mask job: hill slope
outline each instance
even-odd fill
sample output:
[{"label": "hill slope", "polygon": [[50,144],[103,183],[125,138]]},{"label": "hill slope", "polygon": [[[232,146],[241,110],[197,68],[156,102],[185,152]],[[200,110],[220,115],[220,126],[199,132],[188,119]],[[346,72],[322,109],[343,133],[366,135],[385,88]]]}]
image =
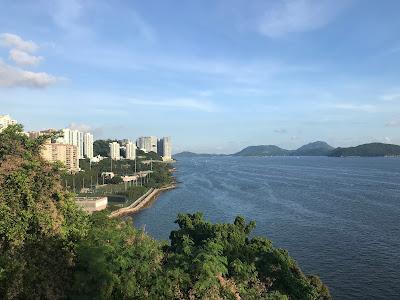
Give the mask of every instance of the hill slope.
[{"label": "hill slope", "polygon": [[239,156],[284,156],[289,155],[290,151],[279,147],[274,145],[261,145],[257,146],[251,146],[247,147],[240,151],[232,155]]},{"label": "hill slope", "polygon": [[325,142],[321,141],[317,141],[305,145],[291,152],[291,155],[296,156],[326,156],[330,154],[330,153],[334,148]]},{"label": "hill slope", "polygon": [[329,156],[339,157],[344,156],[357,156],[370,157],[385,156],[389,156],[400,155],[400,146],[391,144],[379,143],[368,143],[370,144],[365,144],[354,147],[342,148],[340,147],[335,149],[331,152]]}]

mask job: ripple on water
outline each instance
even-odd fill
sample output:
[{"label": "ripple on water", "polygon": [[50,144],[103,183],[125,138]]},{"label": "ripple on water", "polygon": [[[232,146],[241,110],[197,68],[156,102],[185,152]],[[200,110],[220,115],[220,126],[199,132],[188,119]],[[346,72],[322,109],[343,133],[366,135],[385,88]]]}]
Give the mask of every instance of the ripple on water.
[{"label": "ripple on water", "polygon": [[137,226],[146,225],[146,230],[155,237],[167,239],[170,231],[177,227],[173,222],[179,212],[203,211],[207,219],[214,222],[232,222],[235,216],[240,214],[251,220],[256,220],[257,224],[254,234],[266,236],[272,240],[276,246],[286,248],[299,263],[304,271],[317,274],[328,284],[335,299],[400,299],[400,230],[398,225],[400,218],[400,159],[388,158],[328,158],[320,157],[300,158],[282,157],[264,158],[217,157],[207,158],[182,159],[177,165],[178,170],[177,175],[182,184],[176,189],[161,195],[151,207],[134,216],[134,221]]}]

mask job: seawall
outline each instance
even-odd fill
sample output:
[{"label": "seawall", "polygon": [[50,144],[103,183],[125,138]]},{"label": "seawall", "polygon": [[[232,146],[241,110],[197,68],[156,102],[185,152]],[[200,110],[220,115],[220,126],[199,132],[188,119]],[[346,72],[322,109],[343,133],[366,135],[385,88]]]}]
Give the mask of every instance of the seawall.
[{"label": "seawall", "polygon": [[110,213],[109,217],[112,218],[125,216],[131,214],[133,214],[139,211],[144,208],[147,204],[154,200],[158,195],[165,191],[172,189],[176,187],[176,183],[170,185],[159,188],[151,188],[143,195],[137,199],[137,200],[127,207],[124,207]]}]

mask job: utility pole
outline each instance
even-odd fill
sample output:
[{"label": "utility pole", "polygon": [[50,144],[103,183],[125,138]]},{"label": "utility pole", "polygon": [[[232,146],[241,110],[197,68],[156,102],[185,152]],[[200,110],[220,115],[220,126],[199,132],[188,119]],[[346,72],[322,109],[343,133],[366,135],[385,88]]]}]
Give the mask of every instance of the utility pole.
[{"label": "utility pole", "polygon": [[75,194],[75,177],[73,177],[73,191]]}]

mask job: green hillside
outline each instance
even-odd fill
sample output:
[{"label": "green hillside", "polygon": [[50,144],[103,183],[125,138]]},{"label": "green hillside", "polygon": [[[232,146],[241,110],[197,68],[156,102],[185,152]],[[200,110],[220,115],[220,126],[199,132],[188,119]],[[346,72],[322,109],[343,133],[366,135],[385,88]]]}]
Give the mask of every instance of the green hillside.
[{"label": "green hillside", "polygon": [[340,147],[335,149],[331,152],[329,156],[339,157],[346,156],[357,156],[366,157],[389,156],[396,156],[400,155],[400,146],[391,144],[379,143],[368,143],[370,144],[365,144],[353,147],[343,148]]},{"label": "green hillside", "polygon": [[232,155],[237,156],[285,156],[290,154],[290,150],[286,150],[274,145],[261,145],[257,146],[251,146],[247,147],[240,151]]}]

